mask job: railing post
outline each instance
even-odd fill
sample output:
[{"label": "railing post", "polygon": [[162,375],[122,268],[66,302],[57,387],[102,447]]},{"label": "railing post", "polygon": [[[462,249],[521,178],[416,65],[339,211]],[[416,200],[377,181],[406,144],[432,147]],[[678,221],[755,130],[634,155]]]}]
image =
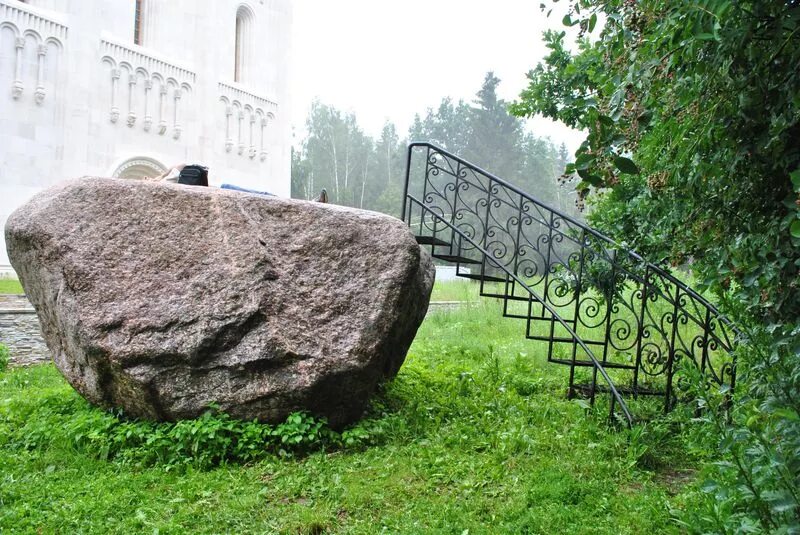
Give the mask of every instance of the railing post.
[{"label": "railing post", "polygon": [[638,396],[638,381],[642,358],[642,342],[644,335],[644,325],[648,296],[648,283],[650,272],[650,267],[646,263],[642,287],[642,297],[638,328],[634,375],[632,388],[635,397]]},{"label": "railing post", "polygon": [[[523,207],[525,199],[522,195],[519,195],[519,199],[520,203],[518,209],[516,234],[513,245],[514,249],[513,262],[513,275],[520,276],[518,272],[519,268],[520,240],[523,215]],[[515,296],[515,283],[514,279],[506,275],[506,281],[504,284],[504,294],[506,297],[504,300],[504,316],[508,311],[508,295]],[[528,322],[530,321],[530,305],[529,303]],[[509,285],[511,292],[509,295]]]},{"label": "railing post", "polygon": [[[577,284],[575,295],[575,310],[573,318],[573,324],[577,336],[577,334],[580,317],[580,302],[583,278],[583,268],[585,260],[586,230],[582,228],[580,239],[580,250],[578,271]],[[577,348],[578,346],[577,339],[574,338],[572,346],[572,355],[570,367],[569,382],[569,395],[573,396],[575,370],[577,357]]]},{"label": "railing post", "polygon": [[[401,219],[405,221],[406,212],[406,208],[408,201],[408,193],[411,167],[412,155],[414,147],[412,143],[408,148],[407,157],[405,179],[403,197],[403,204],[401,210]],[[411,224],[411,218],[409,213],[409,219],[408,223]],[[409,211],[410,213],[410,206]]]},{"label": "railing post", "polygon": [[[460,176],[461,162],[457,161],[454,194],[453,204],[452,211],[450,219],[451,223],[451,228],[454,229],[456,228],[456,215],[458,211],[459,187],[459,180]],[[451,229],[451,234],[450,243],[453,244],[455,241],[456,236],[454,231]],[[461,253],[457,252],[454,254],[458,255]],[[445,199],[446,197],[446,189],[445,191]],[[451,246],[451,254],[452,252],[452,245]]]},{"label": "railing post", "polygon": [[[429,180],[431,151],[431,147],[429,145],[426,149],[425,168],[423,182],[422,196],[421,196],[420,200],[423,204],[428,202],[426,199],[428,182]],[[423,235],[423,231],[425,214],[425,209],[420,206],[420,225],[418,235]],[[435,245],[431,245],[432,253],[435,249]]]},{"label": "railing post", "polygon": [[[550,282],[549,280],[550,270],[551,255],[553,244],[553,240],[554,212],[550,211],[548,229],[547,251],[544,269],[544,276],[543,280],[544,284],[543,293],[542,312],[541,314],[543,318],[546,310],[547,312],[547,306]],[[555,319],[553,314],[551,314],[550,321],[550,340],[548,344],[548,361],[552,360],[553,355]]]},{"label": "railing post", "polygon": [[667,379],[665,394],[665,403],[664,412],[666,413],[670,411],[672,400],[673,371],[675,352],[675,342],[679,321],[678,313],[681,288],[675,285],[676,290],[675,297],[675,301],[673,309],[673,323],[669,347],[668,358],[666,367]]},{"label": "railing post", "polygon": [[701,363],[700,367],[701,375],[705,373],[706,366],[708,363],[709,354],[708,353],[708,343],[710,327],[710,309],[706,309],[706,314],[704,326],[703,339],[703,345],[701,357]]},{"label": "railing post", "polygon": [[485,253],[481,255],[480,274],[480,294],[484,293],[484,280],[486,268],[486,264],[489,260],[488,256],[490,253],[488,246],[489,242],[488,229],[492,200],[492,179],[488,176],[487,188],[486,211],[485,217],[483,223],[483,235],[480,243]]},{"label": "railing post", "polygon": [[607,300],[606,329],[604,340],[602,361],[604,364],[607,362],[609,341],[611,336],[611,329],[614,299],[616,291],[616,278],[617,274],[616,265],[616,259],[617,253],[616,249],[610,249],[611,263],[611,284],[612,284]]}]

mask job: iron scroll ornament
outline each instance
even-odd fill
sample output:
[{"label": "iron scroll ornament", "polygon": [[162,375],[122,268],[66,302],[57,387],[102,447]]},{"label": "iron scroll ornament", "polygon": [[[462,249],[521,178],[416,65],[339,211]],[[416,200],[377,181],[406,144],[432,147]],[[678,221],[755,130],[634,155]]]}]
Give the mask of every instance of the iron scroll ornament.
[{"label": "iron scroll ornament", "polygon": [[[680,366],[693,365],[706,377],[710,385],[734,387],[736,377],[735,342],[739,332],[712,304],[661,267],[653,264],[569,215],[548,206],[500,178],[430,143],[413,143],[409,146],[402,218],[418,233],[418,242],[429,244],[435,257],[473,268],[471,274],[459,273],[480,281],[482,295],[503,299],[505,315],[507,302],[528,301],[528,314],[507,313],[528,320],[527,338],[548,342],[548,360],[570,366],[570,393],[579,385],[573,383],[575,367],[588,366],[594,369],[590,387],[592,401],[597,388],[596,377],[608,368],[631,371],[630,384],[624,388],[634,395],[659,395],[665,398],[665,411],[674,403],[673,379]],[[531,324],[550,325],[549,335],[535,334]],[[503,286],[499,289],[487,289],[487,283]],[[610,383],[604,387],[611,392],[615,388]]]}]

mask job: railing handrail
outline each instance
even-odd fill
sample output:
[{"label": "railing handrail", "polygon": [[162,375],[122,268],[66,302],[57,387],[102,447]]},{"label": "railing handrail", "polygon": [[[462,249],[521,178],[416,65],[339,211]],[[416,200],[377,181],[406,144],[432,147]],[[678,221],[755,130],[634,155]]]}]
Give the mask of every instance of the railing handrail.
[{"label": "railing handrail", "polygon": [[[588,346],[546,300],[541,297],[515,274],[502,265],[494,264],[512,278],[534,298],[547,309],[555,320],[561,325],[574,340],[586,353],[592,362],[594,367],[601,375],[608,385],[610,391],[615,400],[620,406],[629,426],[633,426],[633,418],[626,404],[603,367]],[[455,226],[440,216],[411,194],[406,194],[406,200],[410,200],[418,204],[421,208],[429,213],[459,235],[462,239],[466,239],[470,243],[487,259],[491,258],[490,253]],[[405,209],[406,201],[403,203]]]},{"label": "railing handrail", "polygon": [[[589,226],[551,206],[546,204],[515,186],[478,166],[432,143],[416,141],[409,143],[404,193],[405,197],[409,197],[408,192],[411,158],[414,147],[427,147],[481,174],[505,187],[538,206],[555,214],[584,231],[612,246],[616,250],[621,250],[637,261],[642,263],[645,268],[654,272],[667,280],[711,311],[716,318],[730,328],[737,337],[741,333],[733,323],[726,317],[711,303],[690,287],[657,265],[650,262],[634,251],[621,245],[614,240]],[[405,220],[405,211],[406,205],[405,200],[402,208],[403,212],[401,219]]]}]

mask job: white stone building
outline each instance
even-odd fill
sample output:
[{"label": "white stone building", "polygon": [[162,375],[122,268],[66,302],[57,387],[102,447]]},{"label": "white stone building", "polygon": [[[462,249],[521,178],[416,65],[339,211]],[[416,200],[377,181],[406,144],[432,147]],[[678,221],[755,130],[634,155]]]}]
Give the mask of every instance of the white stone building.
[{"label": "white stone building", "polygon": [[[228,183],[290,196],[290,143],[287,82],[292,0],[0,0],[0,227],[11,212],[37,192],[61,180],[87,175],[133,178],[156,175],[175,163],[200,163],[209,167],[210,184]],[[0,246],[0,272],[9,270],[4,240]]]}]

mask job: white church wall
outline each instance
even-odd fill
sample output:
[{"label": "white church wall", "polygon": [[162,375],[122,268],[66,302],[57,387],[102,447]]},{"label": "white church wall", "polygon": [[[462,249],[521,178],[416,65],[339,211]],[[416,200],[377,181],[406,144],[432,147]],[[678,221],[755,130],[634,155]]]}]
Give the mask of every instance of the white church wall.
[{"label": "white church wall", "polygon": [[[135,0],[28,0],[0,0],[0,224],[4,225],[9,213],[37,192],[61,180],[84,175],[110,176],[128,162],[122,174],[152,170],[154,175],[163,167],[183,162],[209,165],[211,185],[228,183],[290,196],[290,141],[287,81],[291,0],[143,0],[142,47],[133,43]],[[243,6],[252,14],[248,37],[251,43],[241,82],[234,81],[236,12]],[[0,240],[0,272],[8,263],[4,243]]]}]

